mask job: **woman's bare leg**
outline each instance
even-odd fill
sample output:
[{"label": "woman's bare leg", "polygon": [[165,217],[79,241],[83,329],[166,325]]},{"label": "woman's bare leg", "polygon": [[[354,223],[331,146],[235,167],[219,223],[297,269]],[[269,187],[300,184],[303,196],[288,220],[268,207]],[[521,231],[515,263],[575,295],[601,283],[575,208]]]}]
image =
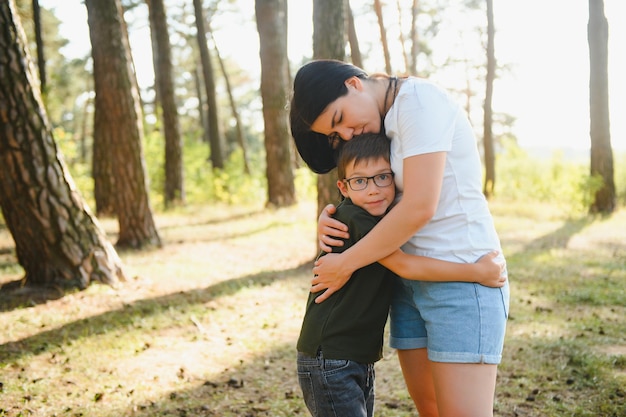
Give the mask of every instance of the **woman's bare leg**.
[{"label": "woman's bare leg", "polygon": [[407,388],[411,397],[412,398],[419,413],[420,417],[439,417],[437,406],[437,399],[435,393],[435,387],[431,367],[431,362],[428,360],[426,348],[421,349],[399,350],[397,352]]},{"label": "woman's bare leg", "polygon": [[496,381],[497,365],[479,364],[468,364],[431,362],[430,366],[433,377],[439,413],[439,417],[493,417],[493,407]]}]

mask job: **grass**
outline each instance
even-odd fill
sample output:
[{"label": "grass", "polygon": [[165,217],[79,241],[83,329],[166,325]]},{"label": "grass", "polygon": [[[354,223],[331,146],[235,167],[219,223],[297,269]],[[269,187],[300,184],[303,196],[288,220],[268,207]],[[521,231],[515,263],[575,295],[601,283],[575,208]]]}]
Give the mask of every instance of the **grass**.
[{"label": "grass", "polygon": [[[210,206],[181,209],[177,212],[157,215],[157,223],[165,247],[154,251],[121,253],[129,279],[116,289],[100,285],[42,302],[31,293],[0,294],[0,416],[226,416],[307,416],[295,375],[295,344],[305,303],[312,259],[315,255],[315,205],[306,202],[295,207],[273,211],[252,207]],[[501,417],[526,416],[626,416],[626,238],[626,209],[607,217],[568,218],[557,205],[493,202],[492,208],[507,257],[512,290],[511,310],[503,361],[500,367],[494,415]],[[384,359],[377,364],[377,415],[395,417],[417,415],[406,392],[394,352],[386,346]],[[0,285],[22,277],[7,230],[0,228]],[[117,223],[106,218],[102,222],[113,240]]]}]

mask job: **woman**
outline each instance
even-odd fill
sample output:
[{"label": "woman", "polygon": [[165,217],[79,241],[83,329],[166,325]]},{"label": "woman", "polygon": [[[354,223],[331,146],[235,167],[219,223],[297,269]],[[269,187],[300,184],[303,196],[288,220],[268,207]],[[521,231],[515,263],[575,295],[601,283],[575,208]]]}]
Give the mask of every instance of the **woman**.
[{"label": "woman", "polygon": [[[442,90],[430,82],[412,77],[400,79],[383,75],[368,76],[363,70],[347,63],[331,60],[317,60],[304,65],[296,74],[290,112],[291,131],[300,155],[313,171],[321,174],[335,167],[335,149],[341,140],[347,141],[362,133],[383,132],[391,139],[391,163],[400,197],[395,206],[364,238],[341,254],[328,254],[315,262],[312,292],[326,291],[316,299],[322,302],[346,283],[354,271],[388,255],[400,247],[408,253],[450,261],[471,263],[487,252],[501,249],[492,218],[481,190],[481,164],[471,126],[460,106]],[[403,280],[393,296],[391,311],[391,346],[396,348],[408,390],[421,416],[492,416],[497,367],[501,359],[509,300],[508,284],[501,288],[487,288],[477,284],[456,282],[438,283]],[[328,250],[349,234],[346,226],[328,217],[335,209],[330,205],[320,217],[319,231],[322,249]]]}]

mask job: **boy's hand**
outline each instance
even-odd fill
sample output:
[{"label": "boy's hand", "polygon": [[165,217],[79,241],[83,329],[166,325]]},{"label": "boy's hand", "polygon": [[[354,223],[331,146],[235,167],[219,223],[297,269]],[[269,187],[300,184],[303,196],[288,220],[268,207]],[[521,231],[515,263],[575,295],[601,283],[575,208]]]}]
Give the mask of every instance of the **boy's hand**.
[{"label": "boy's hand", "polygon": [[478,269],[478,279],[476,282],[482,285],[490,287],[501,287],[505,285],[507,281],[507,275],[502,276],[507,264],[503,261],[496,262],[495,258],[499,255],[499,251],[492,251],[481,257],[475,264]]},{"label": "boy's hand", "polygon": [[349,237],[348,230],[346,225],[331,217],[336,211],[336,207],[329,203],[322,211],[318,219],[318,240],[320,249],[326,252],[331,252],[333,246],[343,246],[343,241],[336,238],[348,239]]}]

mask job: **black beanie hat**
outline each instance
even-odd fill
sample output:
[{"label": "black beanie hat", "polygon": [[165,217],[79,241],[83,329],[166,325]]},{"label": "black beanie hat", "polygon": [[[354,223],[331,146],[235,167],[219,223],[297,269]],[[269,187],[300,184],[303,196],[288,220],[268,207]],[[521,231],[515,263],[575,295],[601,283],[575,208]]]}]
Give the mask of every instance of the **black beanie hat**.
[{"label": "black beanie hat", "polygon": [[337,60],[315,60],[306,64],[299,69],[295,77],[290,109],[290,123],[292,135],[299,153],[310,169],[317,173],[325,173],[333,169],[336,165],[335,152],[326,135],[311,131],[310,126],[326,108],[330,103],[347,93],[346,80],[354,76],[365,79],[368,75],[361,69],[353,65]]}]

